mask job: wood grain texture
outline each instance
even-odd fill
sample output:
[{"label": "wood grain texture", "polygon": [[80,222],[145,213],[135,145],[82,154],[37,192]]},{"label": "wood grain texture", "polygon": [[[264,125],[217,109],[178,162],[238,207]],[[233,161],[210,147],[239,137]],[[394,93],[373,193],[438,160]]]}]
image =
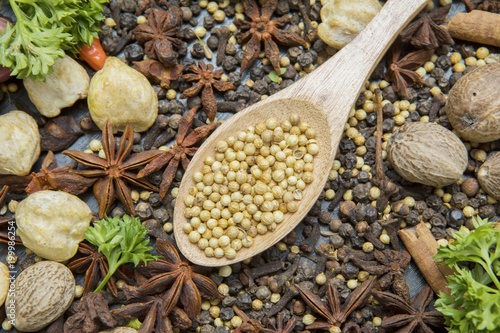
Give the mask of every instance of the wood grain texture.
[{"label": "wood grain texture", "polygon": [[[320,193],[328,176],[349,113],[360,91],[368,77],[399,33],[426,4],[428,0],[389,0],[375,18],[356,38],[333,57],[311,73],[291,86],[240,112],[221,125],[202,145],[186,170],[179,191],[174,214],[174,231],[178,247],[187,259],[196,264],[207,266],[221,266],[235,263],[253,256],[272,246],[295,228],[313,205]],[[298,212],[291,214],[287,213],[284,220],[275,231],[256,237],[253,246],[239,250],[236,258],[231,260],[206,257],[196,244],[191,244],[181,227],[186,221],[184,214],[184,198],[188,193],[189,188],[194,185],[193,173],[201,169],[205,157],[214,155],[214,149],[217,142],[245,129],[249,126],[273,117],[281,121],[286,119],[290,113],[298,113],[303,121],[308,123],[318,132],[317,139],[321,151],[314,159],[314,181],[306,187]]]}]

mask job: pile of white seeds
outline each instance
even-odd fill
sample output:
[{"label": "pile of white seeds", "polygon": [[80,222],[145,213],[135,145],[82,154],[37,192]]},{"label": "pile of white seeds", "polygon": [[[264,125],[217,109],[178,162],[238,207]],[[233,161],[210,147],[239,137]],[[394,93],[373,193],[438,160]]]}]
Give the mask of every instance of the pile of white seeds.
[{"label": "pile of white seeds", "polygon": [[236,137],[230,137],[217,143],[215,150],[215,157],[206,157],[201,171],[195,172],[193,177],[196,185],[189,189],[189,194],[184,198],[185,208],[184,215],[189,221],[182,226],[191,243],[197,244],[207,257],[234,259],[241,248],[252,246],[255,237],[276,229],[278,224],[282,222],[286,213],[293,213],[297,211],[306,186],[313,181],[313,158],[320,151],[316,138],[316,131],[304,122],[300,122],[299,115],[293,114],[288,119],[280,123],[274,118],[247,128],[245,132],[239,132]]}]

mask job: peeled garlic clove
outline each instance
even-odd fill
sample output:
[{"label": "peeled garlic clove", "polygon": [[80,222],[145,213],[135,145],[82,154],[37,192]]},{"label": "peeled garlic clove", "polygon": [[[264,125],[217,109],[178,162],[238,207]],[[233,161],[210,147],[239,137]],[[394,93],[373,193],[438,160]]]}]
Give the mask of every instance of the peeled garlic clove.
[{"label": "peeled garlic clove", "polygon": [[33,165],[40,155],[40,136],[37,123],[31,116],[24,112],[20,111],[13,111],[0,116],[0,175],[11,175],[24,176],[29,174]]},{"label": "peeled garlic clove", "polygon": [[87,97],[90,79],[85,69],[68,55],[64,57],[56,59],[53,68],[53,72],[46,76],[45,82],[25,78],[23,82],[30,99],[41,114],[47,117],[56,117],[61,113],[61,109],[72,106],[76,101]]},{"label": "peeled garlic clove", "polygon": [[46,191],[35,192],[19,203],[16,212],[17,233],[25,246],[41,257],[56,261],[64,261],[73,257],[77,253],[78,245],[85,237],[85,233],[89,225],[92,218],[92,213],[88,205],[76,196],[60,191]]},{"label": "peeled garlic clove", "polygon": [[322,1],[324,5],[320,12],[321,16],[322,22],[318,27],[318,35],[325,43],[337,49],[344,47],[346,45],[358,35],[381,9],[380,3],[376,0],[332,0],[328,1]]},{"label": "peeled garlic clove", "polygon": [[91,80],[88,97],[88,104],[91,116],[96,125],[102,130],[107,119],[110,119],[115,133],[124,131],[129,124],[135,132],[143,132],[152,126],[158,114],[158,103],[157,96],[151,85],[144,75],[127,65],[117,58],[113,57],[108,57],[102,70],[98,71]]}]

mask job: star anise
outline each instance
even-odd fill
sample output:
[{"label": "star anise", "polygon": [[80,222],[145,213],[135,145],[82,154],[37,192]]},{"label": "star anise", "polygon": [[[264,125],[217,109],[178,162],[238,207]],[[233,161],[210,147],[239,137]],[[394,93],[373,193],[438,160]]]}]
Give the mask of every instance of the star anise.
[{"label": "star anise", "polygon": [[104,127],[102,139],[105,159],[93,154],[90,154],[79,151],[67,150],[62,153],[90,168],[77,172],[82,176],[97,180],[93,187],[95,196],[99,205],[99,218],[104,218],[104,216],[111,208],[117,196],[130,214],[135,215],[135,211],[131,195],[131,191],[126,183],[131,183],[137,186],[145,188],[151,191],[158,191],[157,187],[145,180],[139,179],[131,170],[146,164],[150,162],[162,152],[156,151],[147,151],[130,155],[133,143],[133,131],[131,127],[127,126],[122,137],[117,152],[116,149],[116,141],[113,135],[111,122],[107,120]]},{"label": "star anise", "polygon": [[394,293],[409,301],[410,299],[409,288],[404,276],[404,271],[411,259],[411,257],[405,249],[401,254],[397,251],[393,250],[382,250],[384,251],[375,250],[373,253],[375,260],[364,260],[355,256],[350,259],[355,265],[371,274],[376,275],[379,277],[378,285],[383,289],[390,287]]},{"label": "star anise", "polygon": [[70,316],[64,324],[64,333],[78,332],[85,333],[96,333],[102,330],[103,327],[111,328],[117,325],[116,319],[112,316],[105,298],[101,293],[89,293],[83,297],[80,301],[74,302],[69,309],[68,312]]},{"label": "star anise", "polygon": [[182,10],[177,6],[171,4],[167,10],[156,8],[151,9],[148,16],[147,22],[139,25],[134,29],[134,34],[139,43],[144,44],[146,56],[151,59],[155,59],[166,65],[171,66],[175,65],[177,61],[178,55],[177,51],[182,43],[179,34],[182,23]]},{"label": "star anise", "polygon": [[443,45],[452,45],[454,42],[448,31],[444,28],[440,26],[444,21],[451,7],[451,3],[449,5],[437,8],[429,13],[422,12],[417,19],[417,20],[408,25],[401,33],[401,40],[405,43],[409,42],[414,46],[418,48],[435,49]]},{"label": "star anise", "polygon": [[53,152],[49,151],[43,161],[39,172],[34,172],[27,176],[7,176],[0,178],[0,184],[9,184],[13,193],[21,193],[25,192],[31,194],[43,190],[59,190],[67,192],[74,195],[78,195],[87,191],[87,189],[95,183],[95,179],[90,179],[79,175],[76,171],[77,163],[67,164],[69,165],[58,166]]},{"label": "star anise", "polygon": [[176,141],[167,152],[160,151],[160,155],[155,158],[140,171],[136,177],[140,178],[144,177],[158,170],[167,165],[162,177],[160,188],[160,198],[164,198],[173,180],[180,162],[185,170],[190,162],[188,156],[194,156],[198,148],[194,146],[206,137],[217,127],[217,123],[214,123],[196,128],[189,133],[193,123],[198,107],[195,107],[188,111],[181,119],[179,123],[179,127]]},{"label": "star anise", "polygon": [[468,12],[469,11],[476,10],[480,10],[487,11],[495,13],[500,13],[500,1],[498,0],[462,0],[465,4]]},{"label": "star anise", "polygon": [[384,76],[385,79],[392,83],[394,91],[403,97],[408,98],[407,86],[408,87],[418,86],[424,83],[423,79],[414,71],[425,63],[433,55],[433,50],[429,50],[425,49],[412,52],[402,57],[401,56],[402,51],[400,45],[396,42],[394,46],[389,51],[386,57],[387,67],[387,71]]},{"label": "star anise", "polygon": [[123,318],[131,319],[139,318],[142,322],[139,333],[161,332],[162,333],[172,333],[174,327],[185,330],[189,329],[192,324],[190,317],[182,310],[176,307],[169,313],[164,312],[165,305],[168,301],[164,295],[157,295],[148,296],[141,293],[135,288],[125,285],[124,292],[127,298],[129,304],[117,309],[112,310],[113,315]]},{"label": "star anise", "polygon": [[327,304],[323,302],[321,298],[307,289],[297,285],[296,286],[299,291],[302,298],[312,309],[326,319],[326,322],[322,321],[317,321],[305,328],[308,329],[326,330],[326,331],[341,327],[345,322],[347,318],[353,311],[362,306],[370,294],[376,278],[372,276],[351,292],[342,305],[340,303],[340,296],[332,281],[328,281]]},{"label": "star anise", "polygon": [[294,316],[285,323],[284,320],[283,316],[281,312],[280,311],[277,315],[276,322],[277,325],[272,324],[269,320],[269,322],[267,326],[275,333],[291,333],[294,329],[297,322],[297,318]]},{"label": "star anise", "polygon": [[137,62],[134,62],[133,68],[137,70],[147,77],[148,79],[166,89],[170,88],[170,82],[177,80],[181,76],[184,66],[179,64],[172,66],[166,66],[157,60],[149,59]]},{"label": "star anise", "polygon": [[278,0],[274,0],[264,1],[261,14],[259,16],[259,10],[255,0],[242,0],[242,2],[245,14],[251,19],[251,22],[238,19],[233,22],[244,32],[238,38],[238,43],[242,44],[247,43],[241,66],[241,72],[244,72],[258,57],[263,43],[265,54],[271,63],[275,71],[280,75],[279,50],[277,43],[286,46],[300,46],[307,47],[306,41],[295,33],[279,29],[289,23],[290,18],[285,16],[271,20],[271,17],[277,7]]},{"label": "star anise", "polygon": [[[79,244],[78,253],[83,256],[73,261],[67,265],[70,270],[75,273],[85,273],[84,290],[84,296],[93,291],[94,291],[102,280],[107,274],[109,270],[107,259],[96,247],[82,242]],[[118,293],[116,286],[116,278],[128,281],[127,273],[123,270],[126,268],[122,265],[106,284],[110,292],[116,297]]]},{"label": "star anise", "polygon": [[380,304],[395,314],[394,315],[385,317],[382,321],[381,327],[391,332],[407,333],[416,332],[422,332],[431,333],[435,332],[431,327],[439,328],[444,326],[444,319],[442,314],[436,310],[430,311],[425,310],[433,298],[433,290],[427,285],[409,301],[391,293],[379,291],[374,291],[374,295]]},{"label": "star anise", "polygon": [[240,309],[235,305],[233,305],[233,309],[236,314],[242,319],[242,323],[233,333],[271,333],[276,331],[265,328],[259,320],[248,317],[245,312]]},{"label": "star anise", "polygon": [[189,73],[182,76],[183,79],[189,82],[196,82],[193,86],[187,89],[181,94],[180,98],[185,98],[197,96],[201,91],[201,102],[207,113],[207,115],[210,120],[214,120],[217,110],[217,105],[213,90],[213,88],[223,93],[224,91],[237,89],[232,83],[221,81],[221,77],[223,73],[223,69],[214,70],[214,66],[210,64],[206,65],[204,61],[199,61],[198,66],[194,65],[189,66]]},{"label": "star anise", "polygon": [[213,281],[206,277],[195,272],[188,262],[182,260],[174,246],[168,242],[157,238],[156,245],[156,249],[159,255],[165,257],[154,262],[150,262],[146,265],[140,264],[138,267],[139,272],[149,278],[146,282],[137,288],[137,292],[146,295],[153,295],[166,290],[165,295],[162,297],[165,299],[164,310],[166,314],[170,313],[180,301],[184,311],[188,314],[190,318],[198,318],[201,308],[201,297],[209,299],[218,299],[222,297]]}]

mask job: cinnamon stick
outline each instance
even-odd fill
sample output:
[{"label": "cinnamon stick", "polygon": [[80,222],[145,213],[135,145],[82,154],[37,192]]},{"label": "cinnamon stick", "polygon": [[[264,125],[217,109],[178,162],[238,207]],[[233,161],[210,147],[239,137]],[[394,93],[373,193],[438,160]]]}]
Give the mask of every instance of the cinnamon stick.
[{"label": "cinnamon stick", "polygon": [[491,13],[484,11],[474,10],[468,13],[459,13],[450,20],[447,28],[451,36],[454,38],[477,43],[491,45],[498,47],[500,47],[500,14]]},{"label": "cinnamon stick", "polygon": [[451,293],[447,286],[447,281],[444,274],[443,274],[434,260],[433,256],[437,251],[437,244],[434,238],[426,226],[422,222],[417,226],[417,230],[405,229],[400,230],[398,233],[410,254],[417,265],[420,271],[429,285],[434,291],[437,294],[442,291],[448,295]]}]

